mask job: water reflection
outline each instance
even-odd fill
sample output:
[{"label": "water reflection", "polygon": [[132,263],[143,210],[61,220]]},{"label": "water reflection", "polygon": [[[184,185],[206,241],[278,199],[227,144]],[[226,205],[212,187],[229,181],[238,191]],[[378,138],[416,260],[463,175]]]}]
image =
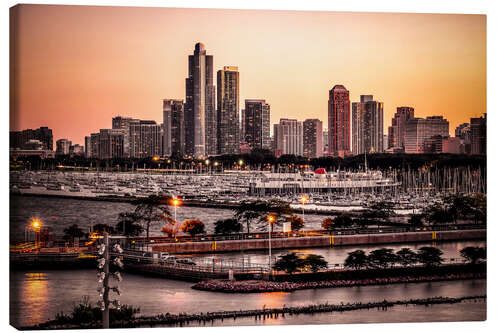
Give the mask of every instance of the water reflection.
[{"label": "water reflection", "polygon": [[36,272],[24,273],[24,282],[20,287],[17,297],[29,301],[30,307],[21,313],[22,316],[27,317],[33,322],[41,322],[47,315],[49,308],[47,303],[50,301],[49,290],[49,281],[46,273]]},{"label": "water reflection", "polygon": [[[400,284],[381,286],[369,286],[349,288],[335,288],[300,290],[289,293],[237,294],[215,293],[191,289],[192,283],[130,274],[124,273],[120,288],[124,291],[120,299],[122,303],[139,307],[142,315],[153,315],[161,313],[195,313],[211,311],[261,309],[264,305],[268,308],[312,304],[380,301],[384,299],[391,300],[440,296],[455,297],[486,294],[486,280],[472,280],[425,283]],[[31,325],[54,318],[56,314],[62,311],[66,313],[70,312],[74,304],[78,304],[84,296],[88,295],[90,302],[94,304],[98,299],[96,288],[95,270],[77,270],[73,271],[50,271],[37,276],[24,272],[11,272],[11,292],[10,311],[11,323],[17,326]],[[313,317],[329,320],[333,323],[337,322],[338,314],[334,314],[333,317]],[[447,314],[448,318],[455,316],[455,320],[461,320],[463,316],[458,312]],[[238,325],[253,324],[253,317],[250,322],[237,320]],[[291,324],[292,317],[285,317],[282,323]],[[359,321],[363,318],[353,312],[352,316]],[[424,311],[431,313],[432,309],[428,308]],[[476,317],[482,313],[476,311]]]}]

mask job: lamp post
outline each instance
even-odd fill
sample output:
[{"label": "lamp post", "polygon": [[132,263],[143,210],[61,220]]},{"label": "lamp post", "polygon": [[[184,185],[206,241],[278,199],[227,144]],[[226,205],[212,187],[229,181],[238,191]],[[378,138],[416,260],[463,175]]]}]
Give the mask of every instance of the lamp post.
[{"label": "lamp post", "polygon": [[174,205],[174,219],[177,223],[177,216],[176,214],[177,206],[179,206],[181,202],[179,201],[181,200],[176,197],[173,197],[172,202],[173,207]]},{"label": "lamp post", "polygon": [[209,170],[210,160],[208,159],[205,160],[206,168],[207,173],[209,173]]},{"label": "lamp post", "polygon": [[310,199],[307,196],[303,195],[302,195],[300,200],[302,205],[302,218],[303,222],[305,218],[304,210],[304,206],[307,202]]},{"label": "lamp post", "polygon": [[269,215],[267,219],[269,222],[268,228],[269,234],[269,270],[269,274],[272,275],[272,259],[271,240],[271,225],[274,221],[274,217],[273,215]]},{"label": "lamp post", "polygon": [[[98,246],[98,253],[100,257],[98,260],[98,283],[102,283],[102,287],[97,288],[99,295],[103,299],[98,302],[102,311],[102,320],[103,328],[109,328],[109,313],[110,305],[113,305],[118,311],[121,306],[118,300],[110,301],[110,291],[114,291],[118,296],[122,293],[118,286],[110,287],[110,276],[113,276],[119,283],[122,279],[118,270],[113,273],[110,273],[110,264],[113,264],[119,268],[123,268],[123,264],[118,256],[116,256],[116,253],[120,254],[124,252],[123,251],[117,242],[111,249],[110,244],[110,238],[114,238],[104,231],[102,238],[102,242]],[[113,260],[110,259],[114,253],[115,257]],[[112,253],[112,251],[116,252]]]},{"label": "lamp post", "polygon": [[31,222],[31,227],[35,232],[35,247],[38,247],[40,242],[39,242],[41,226],[42,226],[41,220],[38,218],[33,218]]}]

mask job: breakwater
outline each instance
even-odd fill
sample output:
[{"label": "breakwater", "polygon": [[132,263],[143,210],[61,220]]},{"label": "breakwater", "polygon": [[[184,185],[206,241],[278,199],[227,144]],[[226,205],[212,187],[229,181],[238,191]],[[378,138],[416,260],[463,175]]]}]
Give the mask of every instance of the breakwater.
[{"label": "breakwater", "polygon": [[[304,314],[353,311],[369,309],[376,309],[380,311],[386,311],[390,308],[397,306],[430,306],[436,304],[453,304],[465,302],[486,302],[486,295],[477,295],[453,298],[449,297],[437,297],[401,300],[389,301],[385,300],[374,302],[364,302],[332,304],[327,303],[319,304],[313,304],[302,306],[275,308],[266,308],[250,310],[228,311],[209,312],[193,314],[182,313],[178,314],[173,314],[167,313],[154,316],[144,316],[135,318],[125,321],[119,321],[111,322],[110,326],[115,328],[153,327],[156,326],[184,326],[192,323],[196,323],[200,326],[208,324],[213,325],[216,320],[224,321],[225,319],[234,320],[244,317],[254,317],[256,321],[261,320]],[[101,322],[81,323],[77,324],[61,323],[56,319],[38,325],[19,328],[23,330],[64,329],[80,329],[101,328]]]},{"label": "breakwater", "polygon": [[352,280],[313,281],[307,282],[279,282],[256,280],[239,281],[219,280],[200,281],[192,287],[192,289],[216,292],[235,293],[250,293],[273,292],[290,292],[305,289],[331,288],[354,287],[373,285],[382,285],[400,283],[432,282],[465,279],[471,279],[486,278],[486,273],[463,273],[459,274],[451,274],[428,276],[408,276],[379,278]]},{"label": "breakwater", "polygon": [[[459,240],[486,239],[486,229],[473,229],[468,230],[427,231],[390,233],[345,235],[328,235],[304,237],[274,238],[270,241],[272,249],[289,249],[322,247],[334,247],[346,245],[359,245],[382,244],[430,242]],[[267,238],[259,239],[231,240],[176,243],[165,243],[152,245],[152,251],[165,252],[179,254],[204,253],[211,253],[241,251],[254,250],[265,250],[269,248],[269,243]]]}]

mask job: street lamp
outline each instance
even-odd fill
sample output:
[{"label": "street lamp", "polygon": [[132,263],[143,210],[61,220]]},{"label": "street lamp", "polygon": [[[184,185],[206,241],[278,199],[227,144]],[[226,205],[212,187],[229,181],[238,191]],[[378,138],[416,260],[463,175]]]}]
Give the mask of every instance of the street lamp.
[{"label": "street lamp", "polygon": [[241,171],[241,168],[244,162],[241,158],[238,162],[238,164]]},{"label": "street lamp", "polygon": [[38,218],[33,218],[31,221],[31,227],[35,232],[35,247],[38,247],[40,242],[39,241],[40,236],[40,232],[42,224],[41,220]]},{"label": "street lamp", "polygon": [[310,199],[307,196],[303,195],[302,195],[300,200],[302,205],[302,213],[303,213],[302,219],[304,222],[305,218],[304,211],[304,206],[307,202]]},{"label": "street lamp", "polygon": [[269,272],[271,276],[272,274],[272,259],[271,240],[271,224],[274,223],[275,218],[273,215],[269,215],[267,219],[269,223],[268,227],[269,235]]},{"label": "street lamp", "polygon": [[209,159],[206,159],[205,162],[207,169],[206,168],[207,173],[209,173],[209,169],[210,161]]},{"label": "street lamp", "polygon": [[178,197],[173,197],[172,202],[173,207],[174,205],[174,219],[177,223],[176,211],[178,205],[179,206],[181,203],[180,199],[176,198]]}]

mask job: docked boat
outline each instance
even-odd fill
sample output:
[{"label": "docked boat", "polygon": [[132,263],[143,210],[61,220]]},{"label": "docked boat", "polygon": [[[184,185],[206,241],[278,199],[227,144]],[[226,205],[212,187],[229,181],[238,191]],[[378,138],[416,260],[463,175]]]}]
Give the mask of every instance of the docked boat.
[{"label": "docked boat", "polygon": [[397,187],[401,184],[389,178],[384,177],[381,171],[373,171],[369,170],[362,172],[339,171],[331,173],[327,173],[325,169],[321,168],[313,172],[295,173],[277,173],[263,174],[257,179],[249,184],[249,195],[260,195],[258,196],[288,193],[329,193],[338,192],[346,190],[361,190],[359,191],[374,190]]}]

